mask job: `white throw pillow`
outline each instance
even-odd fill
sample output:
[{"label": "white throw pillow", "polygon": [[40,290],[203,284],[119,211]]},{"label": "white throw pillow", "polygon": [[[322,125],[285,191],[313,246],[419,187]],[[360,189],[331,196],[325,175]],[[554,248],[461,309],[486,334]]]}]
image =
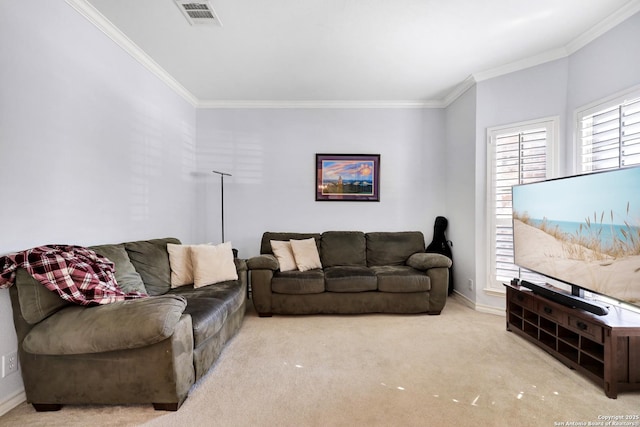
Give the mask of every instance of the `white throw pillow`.
[{"label": "white throw pillow", "polygon": [[217,245],[202,245],[192,246],[191,253],[193,267],[194,283],[194,288],[197,288],[213,284],[231,280],[237,280],[238,278],[234,260],[231,242],[227,242]]},{"label": "white throw pillow", "polygon": [[305,271],[313,269],[322,268],[322,266],[314,237],[309,239],[297,240],[290,240],[291,245],[297,267],[301,271]]},{"label": "white throw pillow", "polygon": [[193,275],[191,251],[191,245],[184,245],[167,243],[167,250],[169,254],[169,258],[171,271],[171,288],[176,288],[182,286],[191,284],[194,282]]},{"label": "white throw pillow", "polygon": [[272,250],[279,263],[279,267],[281,272],[288,271],[292,271],[298,269],[294,256],[291,245],[290,241],[280,241],[270,240]]}]

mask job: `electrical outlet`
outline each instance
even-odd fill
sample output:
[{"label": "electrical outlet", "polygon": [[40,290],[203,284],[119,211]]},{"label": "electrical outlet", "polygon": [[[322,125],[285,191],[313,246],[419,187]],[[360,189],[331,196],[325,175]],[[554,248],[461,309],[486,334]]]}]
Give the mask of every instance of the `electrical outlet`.
[{"label": "electrical outlet", "polygon": [[468,289],[472,291],[474,290],[474,283],[472,279],[468,279]]},{"label": "electrical outlet", "polygon": [[3,378],[15,372],[17,372],[18,368],[18,359],[17,352],[13,352],[6,355],[2,356],[2,376]]}]

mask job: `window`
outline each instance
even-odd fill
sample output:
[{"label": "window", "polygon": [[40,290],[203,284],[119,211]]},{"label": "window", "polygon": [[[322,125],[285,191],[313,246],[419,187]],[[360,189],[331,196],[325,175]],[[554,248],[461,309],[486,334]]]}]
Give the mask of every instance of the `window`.
[{"label": "window", "polygon": [[577,140],[578,150],[578,173],[585,173],[640,164],[640,93],[636,91],[608,102],[602,103],[577,114],[578,124]]},{"label": "window", "polygon": [[[577,112],[577,130],[576,134],[577,158],[576,173],[588,173],[610,169],[616,169],[640,164],[640,91],[637,87],[619,95],[615,95],[608,100],[598,102],[594,105]],[[612,299],[599,294],[596,298],[612,305],[619,305],[636,312],[638,308]],[[585,296],[596,297],[592,293],[585,291]]]},{"label": "window", "polygon": [[488,201],[490,272],[488,291],[504,292],[502,284],[518,277],[536,281],[535,274],[514,265],[511,186],[543,180],[556,176],[556,143],[558,131],[558,117],[501,128],[492,128],[488,130],[488,177]]}]

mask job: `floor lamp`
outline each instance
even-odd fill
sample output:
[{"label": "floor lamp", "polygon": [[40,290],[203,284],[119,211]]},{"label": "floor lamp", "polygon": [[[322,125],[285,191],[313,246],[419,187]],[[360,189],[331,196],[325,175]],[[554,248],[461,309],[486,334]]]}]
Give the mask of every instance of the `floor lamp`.
[{"label": "floor lamp", "polygon": [[224,234],[224,177],[227,176],[232,176],[231,174],[214,170],[213,173],[218,174],[220,175],[221,183],[221,229],[222,243],[226,242],[225,241]]}]

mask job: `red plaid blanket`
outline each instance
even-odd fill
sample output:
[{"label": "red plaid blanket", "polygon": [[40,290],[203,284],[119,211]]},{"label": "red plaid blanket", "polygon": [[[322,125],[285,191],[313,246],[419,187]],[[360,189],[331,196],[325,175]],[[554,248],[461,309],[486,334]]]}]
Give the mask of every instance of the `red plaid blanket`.
[{"label": "red plaid blanket", "polygon": [[9,288],[15,281],[16,270],[21,267],[26,269],[30,275],[40,282],[48,289],[57,293],[65,300],[82,305],[98,305],[147,296],[137,292],[125,294],[117,284],[114,273],[114,264],[106,258],[87,248],[70,245],[49,245],[34,248],[0,257],[0,288]]}]

